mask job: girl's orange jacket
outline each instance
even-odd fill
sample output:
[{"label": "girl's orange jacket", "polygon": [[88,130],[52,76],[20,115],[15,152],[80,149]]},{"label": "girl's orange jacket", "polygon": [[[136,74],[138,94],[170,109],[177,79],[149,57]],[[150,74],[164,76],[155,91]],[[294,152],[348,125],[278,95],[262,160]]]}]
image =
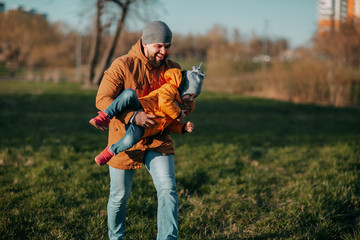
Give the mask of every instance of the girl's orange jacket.
[{"label": "girl's orange jacket", "polygon": [[182,128],[185,124],[176,120],[181,112],[180,105],[182,102],[178,89],[181,83],[182,78],[182,74],[180,70],[175,68],[171,68],[165,72],[164,77],[166,83],[156,90],[152,91],[149,95],[139,98],[139,100],[145,112],[156,115],[158,117],[154,120],[158,123],[154,128],[145,129],[144,137],[154,135],[162,132],[165,128],[169,127],[167,130],[171,132],[180,133],[182,132]]}]

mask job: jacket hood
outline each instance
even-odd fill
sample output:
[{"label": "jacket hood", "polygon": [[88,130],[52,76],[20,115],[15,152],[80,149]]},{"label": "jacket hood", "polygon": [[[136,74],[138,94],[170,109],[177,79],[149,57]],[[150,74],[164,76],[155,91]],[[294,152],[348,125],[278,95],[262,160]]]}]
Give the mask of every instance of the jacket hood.
[{"label": "jacket hood", "polygon": [[165,72],[164,77],[167,83],[169,83],[179,88],[180,85],[182,80],[182,73],[180,69],[174,68],[170,68],[172,69],[169,69]]},{"label": "jacket hood", "polygon": [[139,39],[136,44],[133,45],[128,54],[132,56],[134,56],[138,58],[143,62],[147,64],[145,65],[149,65],[149,61],[148,60],[144,54],[142,50],[142,46],[141,39]]}]

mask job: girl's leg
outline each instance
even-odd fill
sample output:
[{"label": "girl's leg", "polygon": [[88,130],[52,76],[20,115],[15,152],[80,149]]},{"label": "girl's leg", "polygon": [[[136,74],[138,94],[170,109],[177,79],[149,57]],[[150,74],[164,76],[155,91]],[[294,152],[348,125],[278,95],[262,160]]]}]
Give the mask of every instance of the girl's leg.
[{"label": "girl's leg", "polygon": [[115,155],[116,155],[120,152],[124,151],[134,146],[140,139],[143,136],[144,132],[144,128],[135,124],[131,124],[129,125],[125,125],[126,131],[126,132],[123,138],[122,138],[117,142],[109,147],[111,152]]},{"label": "girl's leg", "polygon": [[142,108],[135,91],[131,89],[125,89],[109,106],[104,112],[108,115],[110,119],[114,117],[117,114],[125,110],[138,110]]},{"label": "girl's leg", "polygon": [[126,131],[126,132],[123,138],[122,138],[117,142],[109,147],[106,147],[100,154],[95,157],[95,162],[100,166],[105,165],[113,156],[118,154],[118,153],[126,150],[129,149],[135,145],[140,139],[143,136],[144,132],[144,128],[134,124],[129,124],[131,125],[125,125]]},{"label": "girl's leg", "polygon": [[107,205],[108,219],[108,229],[109,239],[112,240],[124,239],[125,226],[126,212],[126,205],[131,192],[133,180],[134,175],[136,170],[123,170],[114,168],[109,165],[110,179],[110,191],[109,200]]}]

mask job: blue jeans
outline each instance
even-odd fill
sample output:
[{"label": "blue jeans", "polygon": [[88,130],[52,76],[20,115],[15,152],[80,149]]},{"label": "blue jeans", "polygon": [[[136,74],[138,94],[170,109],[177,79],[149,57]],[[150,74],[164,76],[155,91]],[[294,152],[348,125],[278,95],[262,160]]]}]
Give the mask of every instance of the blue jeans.
[{"label": "blue jeans", "polygon": [[[103,111],[111,118],[125,110],[138,110],[142,109],[141,103],[140,103],[135,91],[131,89],[126,89]],[[144,133],[144,128],[139,126],[135,124],[131,124],[129,125],[125,125],[126,132],[124,136],[119,141],[114,144],[110,145],[110,151],[115,155],[132,147],[140,140]]]},{"label": "blue jeans", "polygon": [[111,118],[125,110],[138,110],[142,109],[141,103],[140,102],[137,96],[135,91],[131,89],[125,89],[104,111],[107,115]]},{"label": "blue jeans", "polygon": [[124,151],[131,148],[132,147],[138,142],[144,134],[144,128],[135,124],[131,124],[129,125],[125,125],[126,130],[125,134],[120,140],[113,144],[109,147],[111,152],[115,155],[116,155],[120,152]]},{"label": "blue jeans", "polygon": [[[157,240],[173,239],[177,239],[178,226],[177,219],[177,209],[178,205],[176,189],[174,155],[163,155],[160,153],[151,151],[147,151],[145,155],[145,160],[144,164],[151,175],[157,192],[158,203],[157,218],[157,223],[158,231]],[[110,176],[110,194],[107,207],[108,215],[108,231],[110,240],[124,239],[126,212],[126,205],[130,195],[134,175],[136,170],[120,170],[109,166]],[[139,231],[145,231],[145,229],[139,229]]]}]

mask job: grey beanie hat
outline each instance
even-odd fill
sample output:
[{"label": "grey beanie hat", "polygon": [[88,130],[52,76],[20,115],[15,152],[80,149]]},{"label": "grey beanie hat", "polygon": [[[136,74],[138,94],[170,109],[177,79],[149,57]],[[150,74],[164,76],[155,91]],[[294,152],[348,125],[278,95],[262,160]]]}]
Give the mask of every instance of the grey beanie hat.
[{"label": "grey beanie hat", "polygon": [[192,71],[184,71],[183,78],[181,85],[181,97],[187,94],[193,94],[200,95],[204,78],[206,76],[204,72],[200,69],[201,67],[201,63],[199,67],[194,66],[192,67]]},{"label": "grey beanie hat", "polygon": [[154,21],[149,23],[148,23],[143,30],[143,33],[141,38],[143,44],[164,43],[171,43],[172,37],[172,33],[170,29],[164,22],[160,21]]}]

